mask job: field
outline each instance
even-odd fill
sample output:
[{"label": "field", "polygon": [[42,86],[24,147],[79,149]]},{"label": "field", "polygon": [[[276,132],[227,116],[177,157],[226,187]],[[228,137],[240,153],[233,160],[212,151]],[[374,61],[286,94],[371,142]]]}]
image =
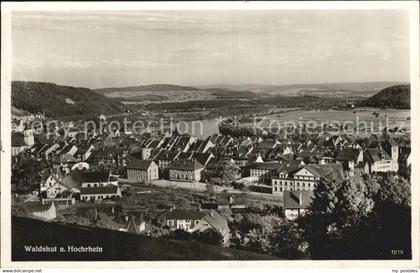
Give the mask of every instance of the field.
[{"label": "field", "polygon": [[[316,122],[317,125],[321,126],[324,124],[331,124],[331,122],[337,122],[341,124],[345,123],[351,123],[354,127],[358,126],[361,131],[365,128],[376,131],[380,128],[388,127],[389,128],[393,128],[397,127],[405,132],[409,131],[411,127],[410,118],[410,110],[389,109],[367,108],[356,108],[358,109],[320,111],[314,110],[299,110],[276,114],[262,115],[256,117],[257,122],[263,127],[267,127],[271,124],[279,124],[282,126],[294,123],[296,126],[300,122],[303,124],[310,122]],[[244,126],[253,126],[253,121],[241,124]],[[367,122],[366,127],[365,126],[364,122]]]},{"label": "field", "polygon": [[[150,185],[139,184],[139,183],[134,184],[130,183],[132,186],[130,187],[128,195],[122,198],[121,204],[124,209],[130,211],[138,211],[144,213],[144,215],[150,219],[156,218],[157,216],[173,207],[182,208],[198,208],[199,202],[207,199],[208,193],[202,191],[198,192],[194,190],[190,189],[175,188],[176,183],[174,183],[174,187],[167,187],[163,188]],[[256,202],[272,207],[282,207],[282,199],[277,197],[271,197],[269,198],[257,193],[253,194],[246,193],[235,191],[224,192],[215,192],[214,196],[219,204],[228,204],[228,196],[233,194],[235,203],[249,204]]]},{"label": "field", "polygon": [[[108,97],[114,98],[118,98],[124,103],[132,104],[136,102],[144,104],[148,103],[159,102],[179,102],[195,100],[212,100],[218,98],[210,92],[204,91],[173,90],[173,91],[158,92],[152,91],[124,92],[112,92],[104,94]],[[124,99],[129,99],[125,101]]]}]

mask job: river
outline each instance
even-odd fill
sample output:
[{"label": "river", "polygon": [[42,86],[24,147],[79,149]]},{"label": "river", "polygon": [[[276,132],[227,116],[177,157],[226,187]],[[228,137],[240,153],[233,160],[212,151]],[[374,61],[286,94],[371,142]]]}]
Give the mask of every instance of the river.
[{"label": "river", "polygon": [[218,119],[216,118],[212,118],[214,119],[208,119],[191,121],[187,122],[178,122],[177,127],[178,125],[178,132],[182,134],[182,133],[186,133],[190,135],[194,136],[198,138],[205,139],[211,135],[219,133],[218,123]]}]

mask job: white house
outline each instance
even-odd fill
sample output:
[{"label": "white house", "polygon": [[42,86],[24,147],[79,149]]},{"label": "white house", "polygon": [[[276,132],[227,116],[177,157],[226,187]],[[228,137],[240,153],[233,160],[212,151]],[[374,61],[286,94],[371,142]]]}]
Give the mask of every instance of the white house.
[{"label": "white house", "polygon": [[322,165],[314,164],[308,164],[293,170],[283,170],[279,172],[279,177],[272,177],[272,193],[275,194],[283,195],[284,191],[291,190],[314,190],[318,182],[322,179],[329,181],[337,180],[340,181],[344,179],[344,174],[342,166],[337,164],[326,164]]},{"label": "white house", "polygon": [[101,187],[82,187],[80,193],[80,199],[83,201],[101,201],[105,199],[107,199],[118,196],[121,197],[121,191],[119,187],[111,184],[109,184],[109,185]]}]

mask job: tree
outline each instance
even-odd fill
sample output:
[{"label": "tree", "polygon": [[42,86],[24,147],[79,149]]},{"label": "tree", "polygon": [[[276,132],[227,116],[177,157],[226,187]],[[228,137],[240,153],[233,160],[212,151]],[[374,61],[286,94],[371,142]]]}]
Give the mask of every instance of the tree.
[{"label": "tree", "polygon": [[211,177],[212,177],[213,173],[206,169],[204,169],[201,171],[200,182],[205,183],[209,182]]},{"label": "tree", "polygon": [[215,195],[215,191],[213,183],[207,183],[206,186],[205,194],[209,197],[213,197]]},{"label": "tree", "polygon": [[[411,205],[410,185],[409,181],[403,178],[394,176],[389,174],[379,178],[379,183],[381,187],[377,194],[374,198],[376,202],[374,212],[374,224],[378,227],[373,239],[374,249],[377,256],[383,258],[395,259],[396,258],[411,258]],[[398,255],[395,255],[394,250],[398,250]]]},{"label": "tree", "polygon": [[168,234],[168,238],[172,239],[181,240],[190,240],[191,238],[191,234],[188,232],[182,229],[175,229]]},{"label": "tree", "polygon": [[310,243],[310,252],[313,259],[318,259],[326,257],[330,257],[333,253],[331,249],[332,241],[331,233],[334,229],[334,211],[338,201],[338,199],[336,195],[338,190],[338,182],[334,181],[330,183],[324,180],[321,180],[315,190],[313,200],[310,205],[308,215],[303,222],[306,237]]},{"label": "tree", "polygon": [[313,202],[311,204],[308,215],[303,221],[310,246],[310,250],[312,258],[317,259],[336,259],[357,258],[362,257],[366,250],[360,244],[362,238],[369,237],[368,232],[360,232],[361,228],[369,217],[374,207],[374,202],[370,196],[368,189],[360,179],[354,179],[341,182],[327,182],[321,181],[315,191]]},{"label": "tree", "polygon": [[236,182],[237,177],[240,173],[240,169],[233,161],[229,160],[221,162],[221,163],[218,169],[219,177],[221,177],[224,183],[228,186],[230,186],[232,182]]},{"label": "tree", "polygon": [[300,258],[306,255],[307,246],[308,244],[305,240],[302,230],[298,223],[286,220],[276,215],[269,215],[262,217],[258,214],[247,214],[243,215],[235,215],[234,219],[230,226],[232,234],[230,241],[230,247],[252,251],[289,259],[293,259]]},{"label": "tree", "polygon": [[194,240],[204,243],[209,244],[220,246],[223,244],[223,238],[220,233],[219,233],[213,229],[207,229],[203,231],[202,232],[198,231],[192,233],[191,235],[191,239]]},{"label": "tree", "polygon": [[301,258],[305,256],[307,252],[308,244],[304,238],[302,230],[297,222],[285,220],[284,218],[280,218],[276,216],[267,216],[263,218],[265,223],[263,231],[264,238],[262,247],[265,253],[282,258],[293,259]]}]

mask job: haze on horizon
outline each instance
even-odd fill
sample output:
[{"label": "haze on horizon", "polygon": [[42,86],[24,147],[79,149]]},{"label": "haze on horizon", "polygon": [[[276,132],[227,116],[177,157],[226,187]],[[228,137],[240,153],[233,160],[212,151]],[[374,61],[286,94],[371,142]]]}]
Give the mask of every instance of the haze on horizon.
[{"label": "haze on horizon", "polygon": [[272,10],[173,11],[14,11],[12,18],[12,43],[13,51],[12,80],[46,81],[61,84],[94,88],[156,84],[175,84],[193,86],[220,84],[248,84],[253,83],[277,85],[308,83],[391,81],[409,82],[409,14],[405,10]]}]

